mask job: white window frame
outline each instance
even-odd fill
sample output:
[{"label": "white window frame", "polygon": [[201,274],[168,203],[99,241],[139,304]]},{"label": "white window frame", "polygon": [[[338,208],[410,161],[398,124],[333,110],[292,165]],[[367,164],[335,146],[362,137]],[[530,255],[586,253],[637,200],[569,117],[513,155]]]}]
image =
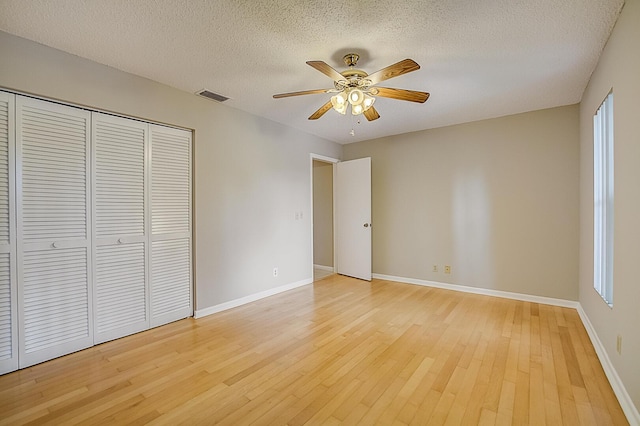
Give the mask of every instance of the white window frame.
[{"label": "white window frame", "polygon": [[613,249],[614,227],[614,138],[613,93],[610,92],[597,110],[593,120],[594,138],[594,288],[609,306],[613,306]]}]

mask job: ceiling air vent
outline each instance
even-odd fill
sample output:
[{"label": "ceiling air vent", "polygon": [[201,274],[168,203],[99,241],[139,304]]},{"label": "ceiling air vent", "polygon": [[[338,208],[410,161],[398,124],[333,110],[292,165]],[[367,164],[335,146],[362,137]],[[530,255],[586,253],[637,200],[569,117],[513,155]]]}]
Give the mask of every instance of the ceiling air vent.
[{"label": "ceiling air vent", "polygon": [[229,98],[219,94],[210,91],[205,89],[202,90],[195,93],[198,95],[209,99],[211,99],[219,102],[223,102],[229,99]]}]

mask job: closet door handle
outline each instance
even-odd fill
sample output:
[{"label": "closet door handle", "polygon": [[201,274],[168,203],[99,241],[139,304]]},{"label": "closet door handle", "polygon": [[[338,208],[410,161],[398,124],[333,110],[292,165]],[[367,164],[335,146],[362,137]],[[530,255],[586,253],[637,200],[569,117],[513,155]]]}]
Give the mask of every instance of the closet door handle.
[{"label": "closet door handle", "polygon": [[53,242],[51,245],[52,248],[59,248],[59,244],[57,242]]},{"label": "closet door handle", "polygon": [[123,238],[119,238],[117,241],[118,244],[122,244],[124,243],[124,239]]}]

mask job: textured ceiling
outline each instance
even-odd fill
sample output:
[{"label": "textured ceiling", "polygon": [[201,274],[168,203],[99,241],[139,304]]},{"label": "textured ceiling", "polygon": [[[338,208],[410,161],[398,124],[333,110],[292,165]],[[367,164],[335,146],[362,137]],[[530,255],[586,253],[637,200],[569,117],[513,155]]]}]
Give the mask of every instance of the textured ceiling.
[{"label": "textured ceiling", "polygon": [[[0,0],[0,29],[13,34],[193,93],[204,88],[231,98],[225,104],[340,143],[345,143],[580,102],[584,89],[622,7],[624,0],[415,0],[399,1],[317,0]],[[352,116],[329,111],[317,122],[306,118],[330,98],[329,93],[274,100],[272,94],[333,87],[330,79],[304,63],[309,60],[322,60],[340,71],[345,68],[341,57],[351,51],[361,54],[358,67],[370,73],[406,58],[413,58],[422,69],[384,82],[383,86],[431,92],[431,98],[423,105],[378,97],[376,108],[382,117],[376,121],[356,123]],[[354,126],[355,136],[348,135]]]}]

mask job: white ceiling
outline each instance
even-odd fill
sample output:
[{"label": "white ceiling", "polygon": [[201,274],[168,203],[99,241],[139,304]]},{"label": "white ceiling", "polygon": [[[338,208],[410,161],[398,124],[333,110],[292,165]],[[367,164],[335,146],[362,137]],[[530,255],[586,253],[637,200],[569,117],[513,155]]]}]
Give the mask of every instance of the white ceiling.
[{"label": "white ceiling", "polygon": [[[315,0],[0,0],[0,29],[13,34],[193,93],[204,88],[231,98],[225,104],[340,143],[345,143],[580,102],[580,98],[625,0],[409,0],[403,1]],[[330,98],[329,93],[274,100],[272,94],[332,87],[332,80],[304,63],[309,60],[322,60],[340,71],[345,68],[341,56],[352,51],[361,55],[358,67],[370,73],[406,58],[414,59],[422,69],[384,82],[383,86],[431,92],[431,97],[424,105],[378,97],[376,108],[382,117],[376,121],[356,124],[352,116],[329,111],[320,120],[310,121],[306,118]],[[348,135],[354,126],[356,135]]]}]

